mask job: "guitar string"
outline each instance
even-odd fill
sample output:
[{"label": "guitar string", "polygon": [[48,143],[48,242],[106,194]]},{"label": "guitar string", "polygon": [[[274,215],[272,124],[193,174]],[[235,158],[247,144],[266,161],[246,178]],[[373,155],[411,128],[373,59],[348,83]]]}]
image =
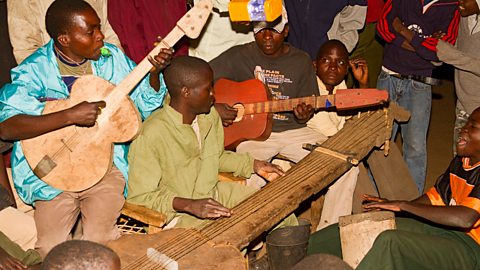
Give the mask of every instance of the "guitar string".
[{"label": "guitar string", "polygon": [[[317,103],[317,99],[324,97],[322,96],[310,96],[308,97],[296,98],[284,100],[269,100],[264,102],[260,102],[246,103],[244,107],[250,106],[253,108],[250,110],[244,110],[255,114],[262,113],[271,113],[287,111],[291,111],[294,105],[297,106],[301,103],[311,104],[310,105],[314,104],[316,109]],[[249,114],[248,112],[244,114]]]},{"label": "guitar string", "polygon": [[[251,209],[247,209],[248,211],[244,214],[250,215],[251,211],[252,213]],[[239,217],[244,215],[238,215],[238,211],[239,212],[237,209],[236,216],[242,219],[242,220],[244,219],[241,217]],[[186,235],[182,235],[182,237],[184,237],[192,234],[189,231]],[[262,204],[268,204],[271,202],[266,201]],[[208,231],[202,231],[202,233],[207,234],[208,234]],[[289,182],[288,181],[288,185],[290,185],[293,183]],[[198,237],[198,233],[193,234]],[[211,232],[213,233],[217,232],[215,230]],[[220,231],[224,231],[229,228],[227,228],[223,230]],[[205,242],[209,241],[207,238]],[[361,140],[362,140],[362,138],[358,138]],[[271,192],[272,192],[272,190],[268,191]],[[260,208],[262,207],[264,206],[260,206]],[[231,223],[231,221],[228,222]],[[223,219],[226,220],[228,219]],[[354,143],[353,145],[355,145]],[[270,201],[272,201],[271,199]],[[226,227],[222,227],[224,228]]]}]

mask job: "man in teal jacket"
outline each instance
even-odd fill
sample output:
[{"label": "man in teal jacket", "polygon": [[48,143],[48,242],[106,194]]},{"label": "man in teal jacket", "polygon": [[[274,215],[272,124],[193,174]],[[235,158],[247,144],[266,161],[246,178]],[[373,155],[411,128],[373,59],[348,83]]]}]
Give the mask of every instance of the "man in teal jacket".
[{"label": "man in teal jacket", "polygon": [[[18,140],[32,138],[70,125],[85,126],[93,126],[102,107],[106,106],[104,101],[84,102],[63,111],[42,115],[46,101],[69,98],[71,85],[79,77],[86,74],[93,74],[115,84],[119,83],[136,65],[116,47],[103,41],[104,36],[100,29],[100,21],[96,13],[88,3],[78,0],[61,0],[53,3],[47,11],[46,22],[47,29],[52,39],[49,43],[39,49],[12,71],[12,83],[2,87],[0,94],[0,138],[7,140],[16,140],[12,156],[12,170],[15,187],[22,200],[29,204],[36,204],[35,218],[38,234],[37,248],[43,256],[55,245],[66,240],[81,211],[83,230],[83,239],[101,242],[115,239],[120,235],[114,224],[124,203],[125,187],[128,171],[127,154],[128,144],[116,144],[114,148],[113,165],[111,170],[99,183],[84,191],[78,192],[63,192],[50,186],[38,178],[32,171],[26,160]],[[130,96],[144,119],[162,104],[166,90],[160,71],[168,62],[171,56],[171,50],[164,50],[150,62],[156,67],[150,76],[139,84]]]}]

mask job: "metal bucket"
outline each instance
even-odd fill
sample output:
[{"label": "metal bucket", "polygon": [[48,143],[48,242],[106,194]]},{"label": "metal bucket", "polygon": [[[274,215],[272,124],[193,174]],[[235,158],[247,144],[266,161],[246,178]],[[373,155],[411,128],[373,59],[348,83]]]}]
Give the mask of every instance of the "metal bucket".
[{"label": "metal bucket", "polygon": [[307,252],[308,242],[310,234],[310,224],[308,220],[303,220],[301,219],[298,226],[290,226],[273,230],[266,238],[268,261],[270,270],[278,270],[289,269],[305,257]]}]

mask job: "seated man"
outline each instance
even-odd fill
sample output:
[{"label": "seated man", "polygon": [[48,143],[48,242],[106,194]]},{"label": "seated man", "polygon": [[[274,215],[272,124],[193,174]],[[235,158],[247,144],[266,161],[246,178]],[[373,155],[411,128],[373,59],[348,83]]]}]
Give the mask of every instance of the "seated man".
[{"label": "seated man", "polygon": [[[259,22],[254,25],[254,32],[255,42],[236,46],[226,51],[210,62],[216,80],[223,78],[240,81],[257,78],[266,84],[270,90],[274,99],[286,99],[310,96],[319,94],[315,79],[315,74],[309,56],[304,52],[295,48],[284,41],[288,34],[287,16],[285,10],[281,17],[272,23]],[[298,162],[310,152],[302,148],[303,143],[314,143],[324,138],[319,134],[306,127],[306,123],[312,116],[315,110],[310,106],[303,103],[290,112],[278,113],[274,115],[272,133],[266,141],[248,141],[240,143],[236,150],[240,153],[249,153],[255,158],[261,160],[269,160],[279,153],[294,162]],[[215,105],[226,125],[231,124],[236,116],[236,110],[224,104]],[[248,180],[248,184],[257,187],[263,186],[266,182],[256,177]]]},{"label": "seated man", "polygon": [[[218,172],[232,172],[237,176],[249,177],[254,171],[271,181],[283,173],[279,167],[263,161],[255,160],[247,154],[236,153],[224,150],[223,126],[217,112],[212,106],[214,101],[213,92],[213,73],[207,62],[198,58],[183,56],[173,59],[171,64],[164,72],[165,80],[171,99],[170,104],[152,114],[145,122],[139,135],[131,145],[129,156],[130,174],[128,201],[165,213],[169,222],[176,218],[168,227],[194,227],[200,225],[203,219],[232,215],[230,209],[255,192],[255,189],[232,182],[218,182]],[[292,216],[286,219],[285,225],[296,225],[296,218]]]},{"label": "seated man", "polygon": [[[387,210],[412,214],[412,218],[396,218],[397,230],[388,230],[381,233],[376,239],[373,246],[360,263],[356,269],[480,269],[480,230],[479,226],[480,212],[480,132],[478,128],[480,124],[480,106],[472,113],[466,125],[462,128],[457,145],[457,154],[446,171],[429,191],[420,197],[412,201],[390,201],[374,197],[365,196],[366,200],[373,202],[364,206],[368,210]],[[309,244],[308,253],[328,253],[341,257],[341,253],[338,224],[334,224],[312,235]]]},{"label": "seated man", "polygon": [[[319,49],[316,60],[313,63],[316,70],[318,84],[321,95],[335,94],[337,89],[346,89],[347,87],[344,80],[350,67],[355,78],[359,83],[361,88],[368,88],[368,68],[364,59],[357,58],[349,60],[348,52],[346,47],[341,41],[335,40],[328,40]],[[358,173],[358,167],[354,167],[338,179],[329,189],[326,195],[320,221],[317,230],[338,222],[338,216],[351,215],[352,209],[353,195],[356,185]],[[341,115],[334,111],[319,111],[307,122],[307,126],[313,129],[327,138],[334,135],[343,127],[346,117]]]},{"label": "seated man", "polygon": [[[47,100],[68,98],[72,84],[79,77],[85,74],[94,74],[115,84],[119,83],[136,66],[116,47],[103,41],[104,36],[100,29],[100,20],[90,5],[82,0],[57,0],[49,7],[46,17],[46,27],[52,38],[49,43],[39,49],[12,71],[12,83],[1,88],[0,101],[0,139],[16,140],[12,156],[12,168],[14,185],[21,199],[28,204],[35,204],[35,220],[38,236],[36,247],[43,256],[54,246],[66,240],[78,217],[82,216],[83,239],[104,242],[120,237],[115,223],[124,204],[125,181],[127,174],[127,162],[126,157],[128,149],[126,144],[118,144],[114,146],[113,167],[96,185],[81,192],[63,192],[45,183],[35,175],[26,160],[19,140],[35,137],[68,126],[93,126],[102,108],[109,105],[103,101],[91,102],[84,101],[70,108],[56,112],[42,115]],[[149,78],[143,79],[130,96],[144,118],[161,105],[166,91],[165,86],[161,87],[160,69],[168,62],[171,55],[171,50],[164,50],[157,56],[151,60],[156,67]]]}]

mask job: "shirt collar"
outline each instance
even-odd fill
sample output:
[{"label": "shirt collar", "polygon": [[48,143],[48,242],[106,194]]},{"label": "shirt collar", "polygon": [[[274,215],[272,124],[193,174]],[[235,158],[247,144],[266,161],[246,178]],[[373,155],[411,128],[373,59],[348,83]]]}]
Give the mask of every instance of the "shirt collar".
[{"label": "shirt collar", "polygon": [[184,125],[183,122],[183,115],[177,111],[168,104],[164,104],[164,109],[169,118],[171,118],[175,125]]},{"label": "shirt collar", "polygon": [[464,170],[469,171],[474,169],[480,166],[480,162],[477,162],[477,163],[473,165],[469,165],[470,161],[470,158],[466,157],[463,157],[462,160],[462,166]]},{"label": "shirt collar", "polygon": [[[317,75],[317,83],[319,88],[320,94],[321,95],[327,95],[329,94],[327,90],[325,85]],[[341,83],[334,87],[333,92],[333,94],[335,94],[337,89],[347,89],[347,87],[345,81],[342,81]]]}]

